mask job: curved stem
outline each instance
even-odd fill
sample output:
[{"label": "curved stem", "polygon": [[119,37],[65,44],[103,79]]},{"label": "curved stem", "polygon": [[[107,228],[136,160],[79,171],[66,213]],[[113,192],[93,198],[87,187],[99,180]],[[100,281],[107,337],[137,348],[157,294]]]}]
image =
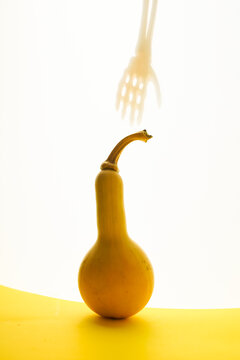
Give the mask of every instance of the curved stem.
[{"label": "curved stem", "polygon": [[101,170],[105,170],[108,169],[113,170],[118,172],[119,170],[117,164],[119,158],[123,150],[127,145],[133,141],[138,140],[140,140],[146,142],[151,138],[152,138],[152,135],[149,135],[146,130],[144,130],[130,135],[121,140],[114,148],[110,154],[107,159],[101,166]]}]

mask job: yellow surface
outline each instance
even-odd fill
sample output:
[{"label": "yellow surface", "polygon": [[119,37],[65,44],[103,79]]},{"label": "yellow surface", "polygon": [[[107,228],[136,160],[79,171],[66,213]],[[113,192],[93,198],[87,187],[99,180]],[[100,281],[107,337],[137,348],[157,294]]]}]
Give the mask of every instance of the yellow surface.
[{"label": "yellow surface", "polygon": [[124,359],[190,360],[215,360],[240,360],[240,309],[206,310],[145,309],[133,317],[126,320],[111,320],[102,318],[92,312],[82,303],[60,300],[18,291],[0,286],[0,360],[29,360],[50,360],[54,359],[59,360],[64,359],[68,360],[103,359]]}]

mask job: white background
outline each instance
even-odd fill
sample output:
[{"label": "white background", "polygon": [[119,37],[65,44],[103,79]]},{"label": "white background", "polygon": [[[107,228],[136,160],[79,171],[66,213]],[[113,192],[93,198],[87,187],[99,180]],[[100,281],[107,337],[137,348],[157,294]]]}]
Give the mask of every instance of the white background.
[{"label": "white background", "polygon": [[1,284],[23,290],[61,298],[81,301],[77,284],[77,272],[82,259],[97,237],[94,182],[100,165],[121,138],[133,132],[146,128],[153,137],[148,143],[134,142],[122,154],[119,165],[125,188],[125,206],[129,235],[147,252],[155,271],[155,289],[148,306],[160,307],[203,308],[236,307],[240,306],[240,114],[240,0],[160,0],[158,8],[152,50],[153,67],[158,76],[162,95],[162,107],[158,109],[153,87],[149,85],[142,125],[132,126],[115,111],[115,99],[118,82],[134,51],[139,27],[142,4],[141,0],[92,0],[88,1],[64,0],[1,0],[0,8],[0,280]]}]

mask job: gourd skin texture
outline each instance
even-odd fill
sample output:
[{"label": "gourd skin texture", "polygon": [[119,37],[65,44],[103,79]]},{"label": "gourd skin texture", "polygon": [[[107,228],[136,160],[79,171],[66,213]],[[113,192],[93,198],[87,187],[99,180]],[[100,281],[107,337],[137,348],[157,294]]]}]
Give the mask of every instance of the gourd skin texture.
[{"label": "gourd skin texture", "polygon": [[125,318],[134,315],[146,305],[150,298],[153,290],[154,280],[153,270],[150,262],[146,255],[140,247],[130,239],[127,233],[124,207],[123,200],[123,184],[120,176],[115,170],[102,170],[96,178],[96,193],[97,211],[98,239],[94,245],[85,257],[80,267],[78,280],[80,293],[86,304],[95,312],[105,317],[116,318]]}]

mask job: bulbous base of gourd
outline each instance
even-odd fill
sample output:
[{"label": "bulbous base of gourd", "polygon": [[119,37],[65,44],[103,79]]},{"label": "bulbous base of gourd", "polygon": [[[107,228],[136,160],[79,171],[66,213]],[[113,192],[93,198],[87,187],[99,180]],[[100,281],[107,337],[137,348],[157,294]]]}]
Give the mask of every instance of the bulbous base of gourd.
[{"label": "bulbous base of gourd", "polygon": [[146,255],[139,246],[129,239],[122,241],[118,240],[114,241],[110,240],[107,244],[98,240],[94,246],[88,253],[84,259],[80,267],[78,280],[80,293],[84,301],[88,307],[98,314],[104,317],[119,319],[129,317],[135,314],[145,307],[151,296],[153,289],[154,281],[153,270],[150,262]]}]

